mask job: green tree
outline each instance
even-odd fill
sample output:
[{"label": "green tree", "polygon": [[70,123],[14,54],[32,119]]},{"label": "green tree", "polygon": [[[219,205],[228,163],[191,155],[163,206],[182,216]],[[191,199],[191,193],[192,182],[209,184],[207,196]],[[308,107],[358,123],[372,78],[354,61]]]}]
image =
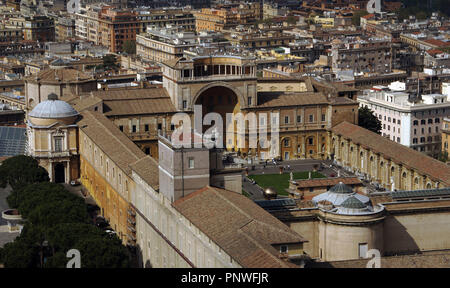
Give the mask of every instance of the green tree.
[{"label": "green tree", "polygon": [[369,14],[366,10],[359,10],[355,12],[352,17],[352,24],[356,26],[360,26],[360,18]]},{"label": "green tree", "polygon": [[136,53],[136,42],[134,41],[128,40],[124,42],[123,45],[122,49],[123,51],[124,52],[131,55],[135,55]]},{"label": "green tree", "polygon": [[441,151],[438,155],[438,160],[444,162],[445,164],[448,160],[449,162],[449,155],[447,151]]},{"label": "green tree", "polygon": [[0,166],[0,186],[5,187],[9,183],[13,189],[18,189],[29,184],[49,181],[48,173],[43,167],[39,166],[38,161],[32,157],[23,155],[19,155],[6,159]]},{"label": "green tree", "polygon": [[96,67],[100,69],[104,69],[105,71],[112,70],[117,71],[120,67],[121,66],[117,63],[117,59],[116,56],[112,54],[108,54],[108,55],[103,56],[102,61],[103,59],[103,64],[102,64]]},{"label": "green tree", "polygon": [[358,125],[373,132],[380,134],[381,128],[382,127],[381,122],[373,113],[369,108],[365,107],[360,107],[358,113]]}]

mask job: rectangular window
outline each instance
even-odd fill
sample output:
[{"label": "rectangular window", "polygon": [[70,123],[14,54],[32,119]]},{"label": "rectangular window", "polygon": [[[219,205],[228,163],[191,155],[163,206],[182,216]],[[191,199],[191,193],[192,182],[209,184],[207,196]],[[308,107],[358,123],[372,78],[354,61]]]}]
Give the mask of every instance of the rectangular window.
[{"label": "rectangular window", "polygon": [[194,158],[190,157],[188,160],[188,168],[190,169],[194,168]]},{"label": "rectangular window", "polygon": [[187,101],[185,100],[183,100],[183,109],[186,109],[187,107]]},{"label": "rectangular window", "polygon": [[309,122],[313,122],[314,120],[314,116],[313,115],[309,115]]},{"label": "rectangular window", "polygon": [[289,124],[289,116],[285,116],[285,124]]},{"label": "rectangular window", "polygon": [[55,149],[53,149],[57,152],[61,152],[62,150],[62,137],[55,137]]},{"label": "rectangular window", "polygon": [[367,258],[368,244],[366,243],[359,243],[359,258]]},{"label": "rectangular window", "polygon": [[123,131],[123,126],[121,124],[119,127],[120,131],[124,132]]},{"label": "rectangular window", "polygon": [[132,125],[132,132],[135,133],[136,131],[136,125]]},{"label": "rectangular window", "polygon": [[324,113],[323,115],[322,113],[322,122],[324,122],[326,118]]},{"label": "rectangular window", "polygon": [[288,251],[288,246],[286,245],[281,245],[280,248],[280,253],[287,253]]},{"label": "rectangular window", "polygon": [[144,128],[147,133],[149,130],[149,124],[145,124]]},{"label": "rectangular window", "polygon": [[160,122],[157,127],[158,127],[158,130],[161,130],[162,128],[162,124]]},{"label": "rectangular window", "polygon": [[248,97],[248,105],[252,105],[252,97]]},{"label": "rectangular window", "polygon": [[301,121],[301,116],[297,116],[297,122],[300,123]]}]

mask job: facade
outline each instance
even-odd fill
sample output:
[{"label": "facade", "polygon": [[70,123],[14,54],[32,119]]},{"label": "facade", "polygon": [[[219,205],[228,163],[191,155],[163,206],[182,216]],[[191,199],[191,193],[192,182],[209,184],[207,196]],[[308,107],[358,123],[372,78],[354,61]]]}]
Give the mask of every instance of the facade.
[{"label": "facade", "polygon": [[381,134],[391,140],[431,156],[436,156],[441,150],[441,129],[443,118],[447,116],[450,112],[450,102],[447,96],[442,94],[422,95],[420,100],[416,99],[412,99],[409,93],[398,91],[391,91],[385,87],[375,87],[363,96],[358,98],[360,105],[371,109],[382,124]]},{"label": "facade", "polygon": [[391,191],[400,190],[412,190],[442,188],[450,186],[450,167],[439,161],[429,157],[415,150],[389,140],[384,137],[355,125],[346,122],[342,122],[331,129],[329,133],[331,142],[329,153],[331,159],[335,160],[337,164],[350,170],[366,178],[366,179],[379,184]]},{"label": "facade", "polygon": [[231,30],[227,30],[223,29],[224,36],[231,44],[251,50],[253,49],[268,48],[276,48],[282,46],[287,46],[294,41],[295,37],[294,35],[285,33],[280,31],[249,31],[246,29],[239,30],[235,29]]},{"label": "facade", "polygon": [[30,112],[34,107],[34,106],[47,99],[48,95],[52,93],[56,94],[60,98],[64,96],[73,94],[77,95],[86,92],[92,91],[97,89],[97,84],[96,80],[80,71],[70,68],[58,67],[60,68],[50,68],[31,75],[25,79],[25,97],[27,105],[27,108]]},{"label": "facade", "polygon": [[57,100],[56,94],[49,94],[47,100],[43,101],[36,105],[28,115],[28,149],[27,154],[37,159],[40,166],[44,167],[48,172],[51,181],[58,183],[67,183],[80,177],[79,170],[79,156],[78,127],[76,123],[79,114],[70,105],[63,101]]},{"label": "facade", "polygon": [[442,130],[442,146],[441,151],[447,156],[447,160],[450,161],[450,118],[447,118],[447,117],[443,119]]},{"label": "facade", "polygon": [[356,73],[378,73],[382,74],[391,72],[392,68],[392,57],[391,44],[390,40],[385,38],[375,39],[360,39],[356,38],[356,39],[347,40],[343,42],[337,39],[332,41],[332,65],[333,71],[346,70],[352,70]]},{"label": "facade", "polygon": [[194,32],[178,32],[178,28],[174,29],[169,28],[163,29],[154,27],[156,28],[147,28],[147,32],[136,36],[136,54],[144,59],[159,62],[175,59],[183,56],[183,51],[197,45],[197,37]]},{"label": "facade", "polygon": [[8,25],[22,29],[24,40],[33,41],[46,42],[51,41],[55,41],[55,26],[54,21],[52,18],[45,16],[29,16],[31,17],[12,18],[8,19]]},{"label": "facade", "polygon": [[196,21],[196,31],[215,31],[219,32],[225,29],[229,29],[238,25],[243,25],[255,23],[257,20],[262,19],[261,6],[262,4],[258,2],[253,2],[251,3],[241,3],[237,7],[209,8],[202,8],[201,11],[194,13]]},{"label": "facade", "polygon": [[[267,211],[285,223],[292,229],[310,241],[304,244],[305,252],[313,259],[306,267],[330,267],[329,262],[340,263],[339,267],[354,267],[348,263],[358,260],[364,260],[362,267],[366,267],[369,259],[373,259],[374,254],[367,254],[372,249],[377,249],[380,253],[383,261],[387,256],[400,255],[419,255],[429,253],[441,254],[450,247],[450,243],[447,236],[450,232],[445,220],[449,215],[449,202],[447,198],[450,192],[448,188],[412,191],[380,192],[367,196],[356,193],[351,188],[344,184],[337,184],[326,192],[314,197],[310,205],[300,206],[290,203],[291,206],[273,204]],[[400,263],[399,267],[404,267],[406,263]],[[436,266],[428,263],[429,267]],[[263,206],[264,203],[257,203]]]},{"label": "facade", "polygon": [[[327,140],[326,133],[327,127],[331,127],[342,121],[357,123],[357,104],[352,100],[345,97],[338,97],[334,98],[337,93],[326,93],[331,96],[327,98],[323,92],[317,92],[310,80],[304,80],[290,79],[286,80],[274,79],[257,79],[254,59],[234,56],[218,56],[214,57],[198,57],[188,60],[184,58],[163,62],[163,87],[167,92],[176,110],[190,113],[194,112],[194,105],[201,104],[203,108],[202,114],[213,112],[219,113],[225,120],[227,112],[235,114],[239,112],[245,115],[253,111],[257,117],[279,113],[279,151],[283,159],[302,159],[307,158],[326,159]],[[224,145],[229,149],[238,153],[245,158],[248,157],[256,160],[270,158],[270,151],[258,147],[249,149],[248,136],[249,131],[242,131],[228,127],[232,131],[236,131],[235,140],[227,139]],[[267,130],[271,129],[271,122],[267,117]]]},{"label": "facade", "polygon": [[10,28],[3,26],[5,25],[0,25],[0,42],[15,42],[23,40],[23,36],[22,29],[20,28]]},{"label": "facade", "polygon": [[67,40],[74,39],[75,37],[75,19],[59,17],[55,25],[55,29],[56,39],[57,42],[63,42]]}]

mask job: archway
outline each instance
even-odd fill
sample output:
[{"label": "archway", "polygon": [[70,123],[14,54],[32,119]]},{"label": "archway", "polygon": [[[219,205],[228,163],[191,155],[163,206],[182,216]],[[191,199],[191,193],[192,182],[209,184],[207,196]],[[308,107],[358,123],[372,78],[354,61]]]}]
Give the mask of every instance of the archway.
[{"label": "archway", "polygon": [[[236,143],[225,143],[226,139],[226,129],[227,113],[235,113],[240,111],[240,105],[238,97],[234,91],[230,88],[222,86],[213,86],[201,92],[196,99],[194,105],[201,105],[202,109],[202,114],[204,118],[206,114],[213,112],[217,113],[221,116],[223,123],[222,130],[224,132],[222,133],[224,146],[236,146]],[[203,133],[212,126],[203,125]],[[247,152],[247,149],[240,151],[243,152]],[[217,126],[215,122],[212,124]],[[235,149],[236,151],[239,149]]]},{"label": "archway", "polygon": [[55,176],[54,181],[56,183],[64,183],[65,181],[65,168],[63,163],[57,163],[54,168],[55,172]]}]

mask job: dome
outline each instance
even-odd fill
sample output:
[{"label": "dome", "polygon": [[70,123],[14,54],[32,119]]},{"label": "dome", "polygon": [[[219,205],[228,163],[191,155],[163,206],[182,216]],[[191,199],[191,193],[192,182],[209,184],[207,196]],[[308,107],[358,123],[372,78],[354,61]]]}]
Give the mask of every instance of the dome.
[{"label": "dome", "polygon": [[58,118],[64,118],[73,117],[78,115],[78,113],[71,105],[64,101],[58,100],[47,100],[42,102],[35,106],[35,107],[29,114],[30,117],[39,118],[49,119]]},{"label": "dome", "polygon": [[353,193],[352,188],[346,185],[341,182],[338,183],[338,184],[332,187],[329,191],[335,193],[339,193],[346,194]]},{"label": "dome", "polygon": [[366,205],[358,199],[356,197],[352,196],[348,198],[343,202],[341,203],[341,207],[355,209],[362,209],[366,208]]},{"label": "dome", "polygon": [[352,190],[352,188],[340,182],[340,183],[334,186],[328,191],[320,194],[312,198],[313,203],[317,205],[318,202],[325,200],[332,203],[335,207],[341,206],[344,202],[350,198],[354,198],[359,201],[365,205],[371,202],[370,201],[369,197],[357,193]]}]

